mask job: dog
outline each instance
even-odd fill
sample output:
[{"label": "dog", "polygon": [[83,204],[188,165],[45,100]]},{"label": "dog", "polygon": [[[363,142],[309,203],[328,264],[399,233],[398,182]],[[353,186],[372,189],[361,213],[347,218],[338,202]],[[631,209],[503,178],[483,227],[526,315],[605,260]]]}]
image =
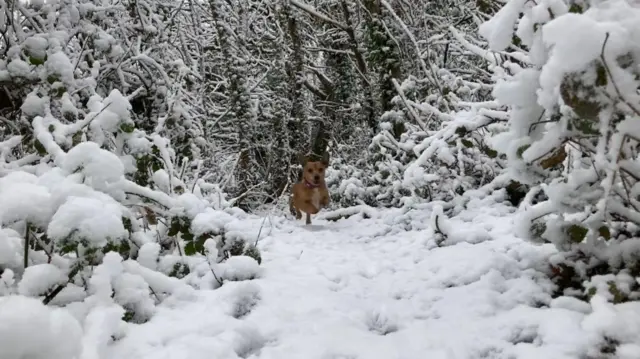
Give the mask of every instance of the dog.
[{"label": "dog", "polygon": [[297,220],[302,219],[302,212],[306,213],[306,224],[311,225],[311,214],[315,215],[329,204],[329,194],[325,182],[325,171],[329,163],[329,155],[326,151],[324,155],[320,161],[310,161],[308,157],[300,155],[299,159],[303,167],[303,175],[301,181],[293,185],[290,201],[290,210]]}]

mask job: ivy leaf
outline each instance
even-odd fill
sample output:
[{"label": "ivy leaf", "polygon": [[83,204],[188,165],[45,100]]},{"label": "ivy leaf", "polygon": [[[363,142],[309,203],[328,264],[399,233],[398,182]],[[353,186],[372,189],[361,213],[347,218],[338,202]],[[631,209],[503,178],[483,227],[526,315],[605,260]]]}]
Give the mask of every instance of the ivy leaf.
[{"label": "ivy leaf", "polygon": [[523,153],[531,146],[529,144],[521,146],[517,149],[516,154],[518,157],[518,158],[522,159],[522,157]]},{"label": "ivy leaf", "polygon": [[169,228],[169,232],[168,230],[167,235],[172,237],[177,235],[179,233],[180,229],[180,221],[178,217],[174,217],[171,221],[170,227]]},{"label": "ivy leaf", "polygon": [[262,259],[261,254],[258,248],[254,245],[250,245],[245,249],[244,254],[244,255],[252,258],[256,260],[258,264],[261,264]]},{"label": "ivy leaf", "polygon": [[462,127],[458,127],[455,131],[455,135],[456,134],[460,137],[461,137],[465,136],[468,132],[466,128],[464,126],[460,126]]},{"label": "ivy leaf", "polygon": [[72,137],[72,146],[75,146],[82,142],[82,131],[77,131]]},{"label": "ivy leaf", "polygon": [[579,225],[574,224],[574,225],[569,226],[566,231],[567,234],[572,242],[577,243],[581,243],[584,239],[588,233],[588,229]]},{"label": "ivy leaf", "polygon": [[28,60],[30,64],[37,65],[35,66],[42,65],[45,63],[46,57],[41,59],[34,56],[29,56]]},{"label": "ivy leaf", "polygon": [[190,242],[187,242],[184,248],[184,251],[185,255],[190,256],[195,255],[197,252],[196,246],[196,242],[192,241],[188,241]]},{"label": "ivy leaf", "polygon": [[59,80],[58,76],[54,75],[49,75],[47,78],[47,82],[50,84],[52,84]]},{"label": "ivy leaf", "polygon": [[579,5],[575,3],[574,3],[570,6],[569,11],[571,13],[576,13],[581,14],[583,11],[582,7]]},{"label": "ivy leaf", "polygon": [[120,126],[120,130],[125,133],[131,133],[134,131],[135,127],[135,125],[131,123],[122,123]]},{"label": "ivy leaf", "polygon": [[47,151],[43,144],[37,139],[35,139],[34,142],[34,147],[39,155],[42,156],[43,156],[47,155]]},{"label": "ivy leaf", "polygon": [[482,151],[490,158],[496,158],[498,156],[498,152],[492,149],[487,147]]},{"label": "ivy leaf", "polygon": [[132,227],[132,223],[130,219],[126,217],[122,217],[122,222],[125,229],[130,233],[133,231]]}]

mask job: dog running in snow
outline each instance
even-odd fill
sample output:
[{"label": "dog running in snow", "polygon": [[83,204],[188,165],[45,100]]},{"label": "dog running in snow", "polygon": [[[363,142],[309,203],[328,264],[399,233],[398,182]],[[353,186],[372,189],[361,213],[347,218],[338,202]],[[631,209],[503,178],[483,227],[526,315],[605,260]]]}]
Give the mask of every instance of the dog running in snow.
[{"label": "dog running in snow", "polygon": [[311,215],[316,214],[323,208],[329,204],[329,196],[325,181],[325,171],[329,163],[329,154],[326,152],[320,161],[310,161],[309,157],[305,156],[298,156],[303,166],[303,175],[301,181],[293,185],[290,201],[290,212],[298,219],[302,219],[302,212],[306,213],[306,224],[311,225]]}]

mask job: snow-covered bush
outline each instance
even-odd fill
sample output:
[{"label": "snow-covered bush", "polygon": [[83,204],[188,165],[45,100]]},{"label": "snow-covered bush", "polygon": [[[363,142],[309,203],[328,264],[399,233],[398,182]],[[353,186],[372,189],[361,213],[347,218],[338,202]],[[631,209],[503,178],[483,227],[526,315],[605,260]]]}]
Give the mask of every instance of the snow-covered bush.
[{"label": "snow-covered bush", "polygon": [[493,92],[498,103],[509,107],[509,130],[493,137],[490,143],[498,152],[506,155],[508,177],[528,186],[529,190],[520,206],[522,235],[534,240],[554,243],[560,252],[553,259],[551,270],[559,286],[558,293],[588,297],[603,291],[614,303],[638,298],[639,288],[636,280],[640,262],[637,240],[640,215],[637,195],[638,177],[637,172],[640,110],[639,83],[640,49],[640,9],[636,4],[622,0],[597,1],[589,3],[555,0],[536,3],[514,0],[508,2],[494,17],[481,26],[480,32],[489,42],[491,50],[508,55],[509,60],[494,68],[494,73],[500,77]]},{"label": "snow-covered bush", "polygon": [[[385,76],[384,93],[389,100],[380,120],[377,132],[365,149],[361,146],[347,154],[339,149],[340,161],[333,161],[329,177],[334,202],[345,206],[364,203],[373,206],[403,206],[418,201],[449,200],[460,196],[470,190],[490,185],[505,166],[505,159],[486,141],[491,135],[505,130],[507,115],[504,107],[491,99],[492,79],[485,63],[492,58],[483,53],[482,44],[476,33],[479,20],[475,17],[481,4],[458,4],[441,8],[416,3],[411,6],[422,7],[431,15],[428,28],[409,26],[406,22],[414,20],[400,16],[397,8],[383,1],[369,30],[376,34],[371,45],[372,56],[383,61],[377,66],[386,67],[382,63],[398,61],[393,49],[398,46],[413,56],[399,67],[409,73],[401,77]],[[506,182],[488,187],[507,187],[509,192],[517,192],[518,184]],[[455,28],[451,25],[450,19],[457,19]],[[491,5],[482,11],[492,12]],[[418,31],[423,38],[417,38]]]},{"label": "snow-covered bush", "polygon": [[[260,276],[260,253],[241,230],[243,211],[231,208],[218,184],[208,182],[202,177],[215,177],[204,159],[211,148],[203,137],[203,122],[193,114],[193,84],[199,79],[197,64],[185,65],[181,52],[167,45],[174,34],[165,31],[170,20],[161,2],[122,2],[97,5],[90,1],[60,1],[0,4],[0,16],[3,42],[0,46],[0,164],[0,293],[3,310],[29,312],[32,306],[37,320],[46,326],[60,313],[29,304],[36,300],[44,304],[66,307],[82,325],[85,340],[94,339],[82,349],[91,351],[124,334],[123,321],[146,322],[154,313],[156,305],[170,296],[186,296],[196,288],[217,288],[226,281],[248,280]],[[35,298],[24,303],[27,309],[15,309],[19,296]],[[16,355],[34,357],[28,348],[15,347]],[[60,357],[68,358],[76,348],[61,348]],[[24,21],[20,27],[3,22],[10,17]],[[3,325],[15,325],[8,314],[2,311]],[[43,347],[59,333],[53,332],[43,341]]]}]

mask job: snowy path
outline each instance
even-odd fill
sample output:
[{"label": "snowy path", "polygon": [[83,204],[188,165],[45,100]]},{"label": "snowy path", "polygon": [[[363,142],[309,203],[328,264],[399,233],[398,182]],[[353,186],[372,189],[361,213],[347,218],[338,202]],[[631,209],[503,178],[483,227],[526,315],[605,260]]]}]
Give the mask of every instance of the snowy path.
[{"label": "snowy path", "polygon": [[[355,358],[371,359],[414,358],[418,359],[527,358],[570,358],[561,354],[570,352],[581,345],[580,341],[553,337],[554,330],[568,329],[580,324],[578,313],[564,309],[535,309],[543,304],[549,304],[548,283],[541,274],[529,268],[544,257],[544,250],[512,237],[509,210],[498,204],[491,208],[482,208],[481,202],[476,210],[470,209],[451,223],[462,232],[465,242],[437,248],[427,231],[405,231],[388,219],[347,219],[336,222],[316,221],[311,229],[303,228],[302,224],[281,220],[279,227],[261,242],[264,272],[261,280],[228,283],[218,290],[200,292],[197,300],[178,302],[160,309],[151,322],[131,328],[130,333],[113,347],[112,358],[143,359],[203,359],[220,358],[304,359]],[[427,218],[413,218],[418,223],[427,223]],[[477,233],[484,233],[485,241],[479,241]],[[546,323],[554,323],[554,328],[545,328]]]}]

